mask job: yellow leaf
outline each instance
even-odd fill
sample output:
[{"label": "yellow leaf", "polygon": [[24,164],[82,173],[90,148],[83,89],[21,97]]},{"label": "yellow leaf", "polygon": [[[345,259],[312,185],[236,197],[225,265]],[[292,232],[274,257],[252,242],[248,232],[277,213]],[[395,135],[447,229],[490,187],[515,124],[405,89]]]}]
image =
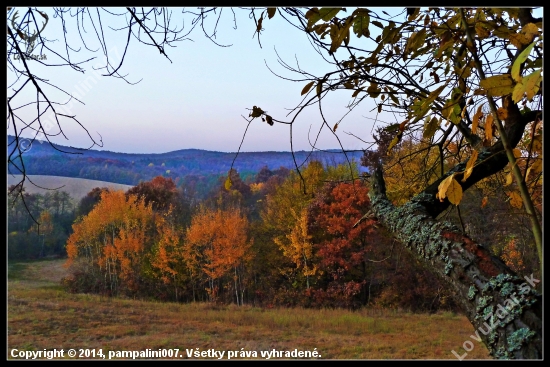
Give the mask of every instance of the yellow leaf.
[{"label": "yellow leaf", "polygon": [[481,205],[481,208],[483,208],[487,205],[488,201],[488,197],[486,196],[484,197],[483,197]]},{"label": "yellow leaf", "polygon": [[336,131],[338,127],[338,123],[336,123],[333,128],[334,133]]},{"label": "yellow leaf", "polygon": [[512,93],[514,82],[510,74],[503,74],[501,75],[496,75],[485,79],[480,82],[480,87],[484,89],[492,96],[503,96]]},{"label": "yellow leaf", "polygon": [[462,199],[463,195],[463,191],[461,186],[459,182],[453,178],[450,184],[447,189],[446,194],[449,201],[450,202],[455,205],[458,205]]},{"label": "yellow leaf", "polygon": [[493,125],[492,127],[493,119],[493,115],[491,114],[489,114],[486,119],[485,126],[484,125],[485,131],[485,136],[486,140],[490,141],[492,139],[493,135]]},{"label": "yellow leaf", "polygon": [[525,85],[527,97],[527,98],[530,102],[536,93],[537,94],[540,88],[540,85],[542,81],[542,78],[541,73],[542,69],[540,69],[523,78],[522,83],[523,84]]},{"label": "yellow leaf", "polygon": [[405,48],[405,52],[410,52],[418,49],[423,46],[424,43],[426,38],[426,29],[422,28],[419,32],[415,32],[409,37]]},{"label": "yellow leaf", "polygon": [[528,44],[532,41],[535,36],[539,34],[537,26],[533,23],[527,23],[522,29],[519,33],[513,34],[509,36],[510,42],[518,48]]},{"label": "yellow leaf", "polygon": [[481,40],[489,37],[490,36],[490,32],[484,27],[483,23],[479,22],[477,22],[475,26],[475,32]]},{"label": "yellow leaf", "polygon": [[511,184],[513,180],[512,172],[509,172],[507,176],[506,177],[506,181],[504,185],[505,186],[507,186]]},{"label": "yellow leaf", "polygon": [[478,153],[475,149],[467,163],[465,172],[463,177],[462,182],[465,182],[467,179],[471,174],[475,165],[478,155]]},{"label": "yellow leaf", "polygon": [[512,66],[511,73],[512,78],[517,82],[521,82],[520,69],[521,65],[526,61],[533,48],[535,44],[535,42],[533,42],[524,50],[520,53],[514,62]]},{"label": "yellow leaf", "polygon": [[481,88],[474,90],[474,95],[484,95],[488,92],[484,89]]},{"label": "yellow leaf", "polygon": [[472,133],[475,134],[476,134],[480,118],[483,116],[482,109],[482,105],[480,105],[474,115],[472,123]]},{"label": "yellow leaf", "polygon": [[542,69],[538,69],[532,73],[522,79],[521,82],[517,83],[513,90],[512,98],[515,103],[519,102],[523,97],[526,92],[527,98],[530,102],[534,96],[534,95],[538,93],[542,79],[541,73]]},{"label": "yellow leaf", "polygon": [[229,191],[231,189],[232,183],[232,182],[229,176],[228,176],[226,180],[224,185],[225,189]]},{"label": "yellow leaf", "polygon": [[351,22],[352,18],[351,17],[346,20],[346,21],[341,29],[337,30],[334,34],[331,31],[331,37],[332,41],[331,46],[329,52],[332,53],[336,51],[339,48],[346,37],[349,37],[349,28],[350,28],[352,24]]},{"label": "yellow leaf", "polygon": [[513,154],[516,159],[521,158],[522,156],[521,150],[518,148],[514,148],[513,150]]},{"label": "yellow leaf", "polygon": [[388,148],[388,154],[396,144],[399,143],[400,139],[399,140],[400,135],[398,133],[398,136],[394,137],[391,142]]},{"label": "yellow leaf", "polygon": [[311,82],[304,86],[304,87],[301,92],[301,95],[303,95],[307,93],[311,88],[315,82],[316,81],[313,81]]},{"label": "yellow leaf", "polygon": [[451,183],[454,178],[454,172],[453,174],[449,176],[439,184],[438,189],[438,197],[441,202],[443,202],[446,195],[447,190]]},{"label": "yellow leaf", "polygon": [[529,178],[529,176],[532,170],[535,174],[535,175],[541,172],[542,164],[542,160],[540,159],[538,159],[527,169],[526,178]]},{"label": "yellow leaf", "polygon": [[521,196],[515,191],[511,191],[513,192],[507,192],[507,196],[508,195],[510,200],[510,204],[515,208],[519,209],[522,207],[523,203]]},{"label": "yellow leaf", "polygon": [[536,153],[542,153],[542,135],[539,134],[534,136],[532,143],[532,151]]}]

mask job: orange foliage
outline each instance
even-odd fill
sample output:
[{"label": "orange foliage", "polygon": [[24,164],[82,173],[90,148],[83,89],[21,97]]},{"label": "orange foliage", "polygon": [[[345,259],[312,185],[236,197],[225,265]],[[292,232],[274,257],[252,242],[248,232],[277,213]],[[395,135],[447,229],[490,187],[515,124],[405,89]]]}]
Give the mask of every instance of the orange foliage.
[{"label": "orange foliage", "polygon": [[153,213],[151,205],[145,205],[144,200],[138,200],[134,194],[126,197],[123,191],[106,191],[101,193],[101,200],[82,221],[73,225],[73,233],[69,238],[66,246],[68,257],[66,266],[70,267],[78,259],[89,267],[96,268],[104,275],[105,282],[104,286],[112,289],[117,288],[119,277],[130,290],[137,291],[137,280],[140,274],[141,259],[145,250],[146,237],[153,218]]},{"label": "orange foliage", "polygon": [[511,238],[508,242],[504,247],[501,257],[508,267],[512,268],[515,272],[522,272],[525,268],[523,260],[523,256],[517,247],[517,242],[515,238]]},{"label": "orange foliage", "polygon": [[193,218],[186,235],[186,260],[195,277],[203,273],[209,278],[210,292],[215,292],[214,281],[226,275],[233,269],[236,277],[237,267],[250,259],[250,248],[251,244],[247,239],[248,220],[237,209],[224,211],[203,208]]}]

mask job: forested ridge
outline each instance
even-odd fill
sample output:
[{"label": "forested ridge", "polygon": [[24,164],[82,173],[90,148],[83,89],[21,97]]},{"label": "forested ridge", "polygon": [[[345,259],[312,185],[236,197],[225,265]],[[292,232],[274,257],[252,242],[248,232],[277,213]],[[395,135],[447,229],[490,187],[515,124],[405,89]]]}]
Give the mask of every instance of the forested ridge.
[{"label": "forested ridge", "polygon": [[[142,181],[147,181],[157,176],[173,178],[176,184],[194,188],[203,197],[215,186],[220,176],[226,175],[237,153],[220,152],[195,149],[184,149],[170,152],[155,154],[131,153],[120,153],[108,151],[79,149],[61,145],[52,145],[35,141],[31,148],[22,155],[27,175],[42,175],[83,178],[124,184],[135,185]],[[291,152],[241,152],[233,164],[243,178],[253,176],[265,166],[273,170],[283,167],[291,169],[295,166]],[[363,152],[348,152],[346,157],[339,149],[329,151],[298,151],[293,153],[300,165],[314,159],[329,164],[336,164],[344,162],[348,159],[358,162]],[[14,136],[8,136],[8,146],[13,140]],[[20,173],[14,170],[14,174]]]}]

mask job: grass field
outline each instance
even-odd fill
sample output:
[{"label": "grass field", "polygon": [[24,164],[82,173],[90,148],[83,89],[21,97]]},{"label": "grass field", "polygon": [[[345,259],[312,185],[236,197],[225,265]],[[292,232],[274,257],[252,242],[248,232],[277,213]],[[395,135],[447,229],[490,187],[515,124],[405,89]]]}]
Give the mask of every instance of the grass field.
[{"label": "grass field", "polygon": [[[355,312],[343,310],[281,309],[263,309],[246,306],[219,306],[201,303],[181,304],[110,298],[86,294],[71,294],[64,291],[58,283],[64,275],[63,260],[8,264],[8,358],[13,360],[11,353],[14,347],[20,351],[37,351],[62,349],[101,349],[107,360],[109,351],[139,351],[177,348],[183,359],[191,349],[202,352],[210,350],[225,351],[223,359],[227,359],[230,350],[239,358],[240,351],[255,351],[258,359],[263,359],[260,351],[317,351],[320,359],[456,359],[451,350],[463,354],[462,344],[473,334],[473,327],[465,317],[449,313],[428,315],[377,309],[367,309]],[[474,341],[474,348],[464,359],[486,359],[490,357],[484,345]],[[200,359],[218,358],[205,356]],[[255,359],[250,352],[248,358]]]}]

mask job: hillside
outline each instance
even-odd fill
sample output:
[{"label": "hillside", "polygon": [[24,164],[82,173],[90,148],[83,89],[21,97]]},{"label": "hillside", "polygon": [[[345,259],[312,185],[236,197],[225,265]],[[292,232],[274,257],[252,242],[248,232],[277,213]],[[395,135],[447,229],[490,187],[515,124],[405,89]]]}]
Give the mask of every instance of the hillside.
[{"label": "hillside", "polygon": [[[58,189],[67,192],[73,199],[78,200],[83,197],[95,187],[107,187],[116,190],[121,190],[125,191],[132,187],[131,185],[127,185],[95,180],[68,177],[37,175],[29,175],[24,184],[25,192],[33,194],[44,194],[48,192],[52,192],[51,189]],[[22,175],[8,175],[8,186],[19,183],[22,179]]]},{"label": "hillside", "polygon": [[[120,153],[108,151],[90,150],[81,150],[67,146],[55,145],[55,148],[69,153],[60,152],[49,144],[35,141],[30,149],[23,154],[27,174],[79,178],[131,185],[135,185],[142,181],[146,181],[158,176],[171,177],[179,184],[192,182],[198,186],[211,185],[228,172],[236,153],[230,153],[191,149],[186,149],[157,154]],[[264,165],[273,170],[283,167],[293,169],[295,165],[291,152],[241,152],[235,161],[234,167],[243,178],[255,175]],[[305,161],[318,160],[327,165],[346,162],[346,157],[338,150],[312,152],[302,151],[294,152],[298,165],[302,165]],[[350,160],[360,161],[363,152],[347,153]],[[13,136],[8,136],[8,154],[14,149]]]}]

